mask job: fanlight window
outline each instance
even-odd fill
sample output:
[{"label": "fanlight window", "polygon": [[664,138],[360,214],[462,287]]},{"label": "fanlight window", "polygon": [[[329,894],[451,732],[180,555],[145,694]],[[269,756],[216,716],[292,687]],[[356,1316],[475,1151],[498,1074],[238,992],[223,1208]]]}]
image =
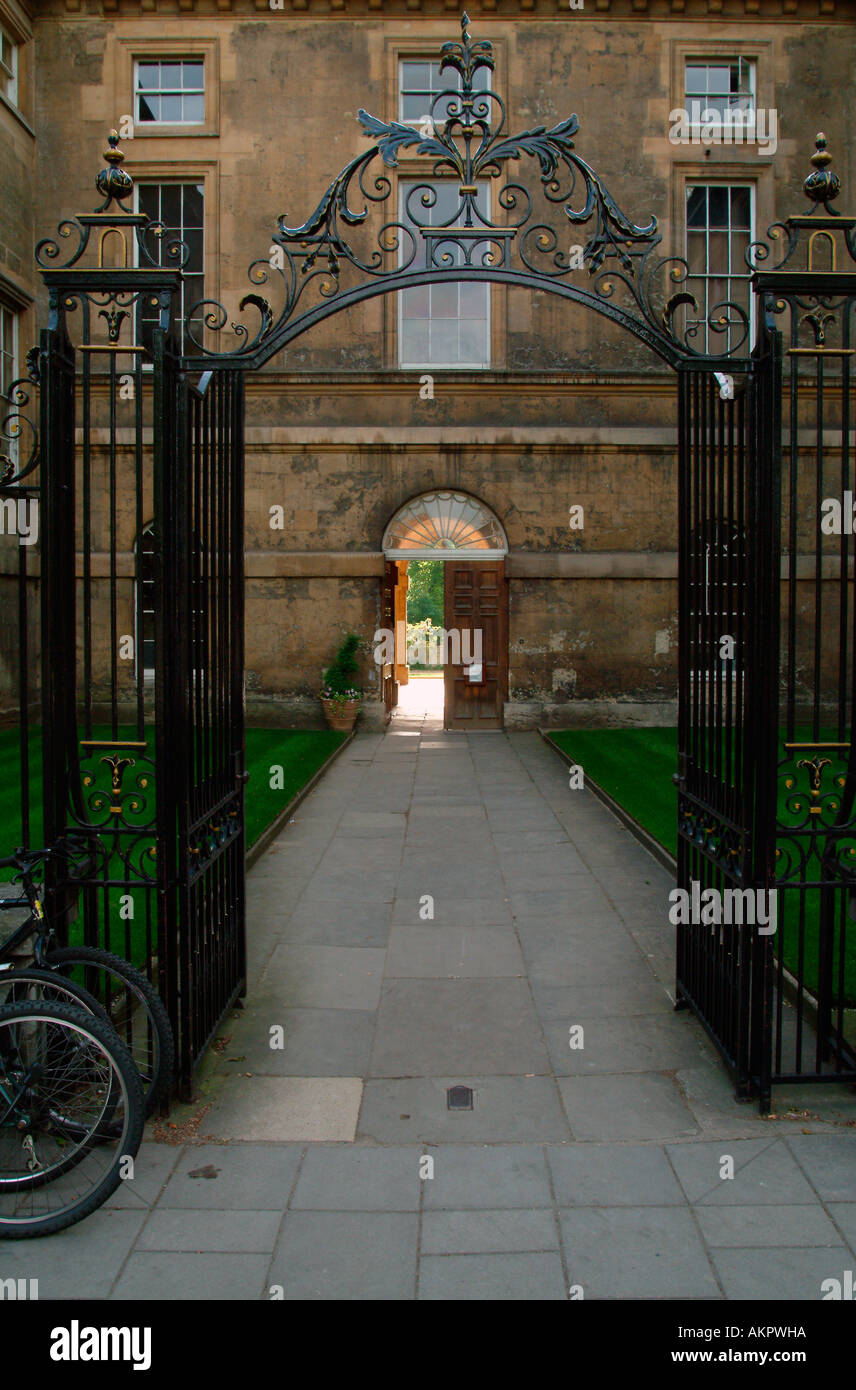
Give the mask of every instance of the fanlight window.
[{"label": "fanlight window", "polygon": [[480,502],[463,494],[451,492],[437,492],[423,495],[405,504],[390,522],[384,537],[383,548],[385,553],[399,559],[414,558],[448,558],[451,554],[469,554],[484,559],[506,555],[508,547],[503,529],[498,519]]}]

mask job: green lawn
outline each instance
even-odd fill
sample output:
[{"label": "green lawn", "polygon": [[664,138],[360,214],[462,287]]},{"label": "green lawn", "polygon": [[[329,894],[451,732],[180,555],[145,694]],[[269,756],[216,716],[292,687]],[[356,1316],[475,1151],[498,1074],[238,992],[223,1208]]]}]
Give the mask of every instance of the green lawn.
[{"label": "green lawn", "polygon": [[[246,730],[246,769],[250,775],[246,790],[246,844],[250,847],[348,736],[341,732],[264,729]],[[147,906],[150,916],[153,908],[151,890],[117,887],[109,888],[110,947],[138,964],[145,964],[148,940],[156,930],[153,920],[146,924]],[[19,796],[20,774],[18,729],[4,729],[0,731],[0,857],[8,854],[23,841]],[[34,729],[30,744],[31,750],[29,776],[32,793],[29,843],[34,846],[42,844],[41,781],[41,752],[39,731]],[[125,893],[133,900],[132,915],[127,921],[119,920],[119,900]],[[106,726],[93,729],[93,739],[107,739],[111,733]],[[120,739],[133,739],[136,735],[131,728],[120,729]],[[123,875],[118,860],[110,869],[116,879]],[[126,790],[132,785],[126,770]],[[0,922],[0,937],[6,935]],[[148,819],[148,811],[139,819]]]},{"label": "green lawn", "polygon": [[[584,768],[584,772],[644,827],[662,845],[674,855],[677,851],[677,789],[672,779],[677,766],[677,731],[673,728],[637,728],[551,732],[550,737],[561,750]],[[799,931],[797,893],[780,889],[775,947],[782,952],[786,966],[798,975],[801,946],[803,954],[803,981],[810,990],[816,989],[818,974],[819,923],[819,890],[811,889],[805,893],[805,919],[803,932]],[[851,928],[845,946],[843,999],[848,1005],[856,1002],[856,927]],[[805,727],[796,731],[796,739],[809,739],[810,731]],[[833,740],[837,735],[832,729],[821,731],[821,739]],[[838,926],[833,947],[835,961],[839,960]]]},{"label": "green lawn", "polygon": [[[330,730],[320,731],[248,729],[246,733],[246,766],[250,776],[246,793],[246,837],[249,848],[347,737],[346,733]],[[271,788],[271,768],[275,766],[282,766],[284,786],[280,791]]]}]

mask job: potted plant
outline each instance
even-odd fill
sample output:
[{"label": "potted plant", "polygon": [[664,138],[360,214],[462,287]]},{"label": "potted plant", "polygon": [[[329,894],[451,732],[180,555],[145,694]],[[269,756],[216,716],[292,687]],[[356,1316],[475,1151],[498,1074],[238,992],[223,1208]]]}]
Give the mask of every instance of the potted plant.
[{"label": "potted plant", "polygon": [[324,673],[320,698],[328,725],[331,729],[349,731],[353,728],[363,693],[357,682],[359,669],[357,658],[360,641],[358,634],[350,633],[345,637],[331,665]]}]

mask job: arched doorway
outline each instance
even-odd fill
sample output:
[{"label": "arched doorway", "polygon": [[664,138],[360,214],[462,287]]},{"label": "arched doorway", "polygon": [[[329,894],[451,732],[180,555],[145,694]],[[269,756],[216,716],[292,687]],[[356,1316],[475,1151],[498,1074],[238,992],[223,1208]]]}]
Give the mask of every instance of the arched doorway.
[{"label": "arched doorway", "polygon": [[475,731],[501,729],[508,682],[508,587],[505,570],[508,543],[500,520],[483,501],[456,490],[424,492],[401,506],[387,526],[383,539],[385,562],[381,608],[383,626],[395,634],[395,660],[382,668],[385,708],[390,714],[398,703],[399,688],[409,682],[408,654],[400,639],[407,622],[408,566],[415,562],[433,561],[443,566],[443,609],[441,634],[426,653],[428,666],[442,667],[444,727]]}]

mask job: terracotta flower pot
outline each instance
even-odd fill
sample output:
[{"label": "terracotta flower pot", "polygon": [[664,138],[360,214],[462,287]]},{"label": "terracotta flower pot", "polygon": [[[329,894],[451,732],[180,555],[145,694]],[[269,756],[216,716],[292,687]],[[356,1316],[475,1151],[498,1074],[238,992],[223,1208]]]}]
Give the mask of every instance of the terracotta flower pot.
[{"label": "terracotta flower pot", "polygon": [[348,732],[352,730],[360,707],[360,700],[355,700],[340,702],[322,698],[321,701],[328,727],[334,730]]}]

